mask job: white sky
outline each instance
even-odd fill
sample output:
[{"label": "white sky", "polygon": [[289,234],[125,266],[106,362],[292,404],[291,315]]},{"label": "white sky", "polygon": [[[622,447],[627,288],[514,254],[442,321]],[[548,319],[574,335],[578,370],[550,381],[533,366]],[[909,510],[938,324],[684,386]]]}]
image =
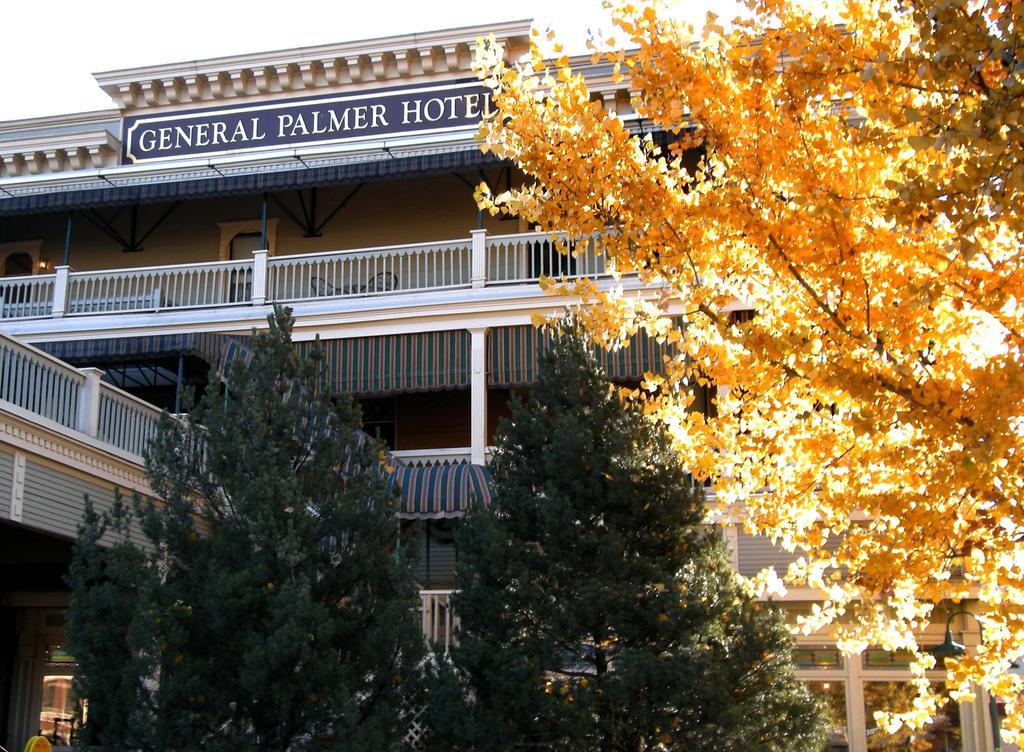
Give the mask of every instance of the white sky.
[{"label": "white sky", "polygon": [[[517,0],[505,4],[479,0],[345,0],[175,0],[12,0],[4,5],[0,65],[0,121],[107,108],[113,106],[90,75],[99,71],[336,42],[530,18],[541,28],[552,27],[574,48],[581,52],[588,28],[605,25],[608,17],[599,0]],[[674,4],[689,20],[698,21],[709,8],[723,16],[731,15],[735,0],[675,0]]]}]

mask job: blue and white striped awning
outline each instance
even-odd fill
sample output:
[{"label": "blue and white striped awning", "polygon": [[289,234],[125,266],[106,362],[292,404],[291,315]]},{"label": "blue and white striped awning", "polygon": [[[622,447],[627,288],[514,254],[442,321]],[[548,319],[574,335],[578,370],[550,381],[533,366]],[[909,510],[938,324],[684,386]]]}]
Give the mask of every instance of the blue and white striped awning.
[{"label": "blue and white striped awning", "polygon": [[[386,474],[388,487],[397,487],[400,499],[398,517],[406,519],[435,519],[460,517],[472,509],[490,506],[493,498],[492,478],[486,466],[466,463],[407,466],[386,450],[378,460],[374,460],[374,469]],[[355,440],[342,463],[343,474],[347,475],[367,470],[356,465],[354,459],[363,456],[362,448],[370,438],[364,431],[357,431]]]},{"label": "blue and white striped awning", "polygon": [[228,340],[233,339],[229,334],[190,332],[178,334],[67,340],[50,342],[32,343],[36,347],[55,357],[79,366],[104,363],[139,362],[182,355],[194,355],[213,367],[217,365]]},{"label": "blue and white striped awning", "polygon": [[460,517],[473,508],[490,506],[493,496],[492,479],[489,471],[484,465],[466,464],[443,464],[418,467],[399,466],[394,469],[393,476],[401,492],[401,504],[398,516],[403,518],[426,519],[451,518]]},{"label": "blue and white striped awning", "polygon": [[254,165],[203,165],[187,170],[134,176],[126,170],[102,178],[93,174],[81,179],[49,184],[35,183],[24,186],[8,185],[0,195],[0,216],[129,204],[184,200],[223,195],[283,191],[311,187],[444,173],[494,164],[499,161],[492,153],[483,153],[476,143],[462,143],[444,146],[403,151],[382,149],[369,153],[288,160]]},{"label": "blue and white striped awning", "polygon": [[[490,473],[486,466],[466,463],[407,466],[386,450],[375,467],[387,475],[389,488],[397,486],[400,497],[398,517],[406,519],[435,519],[460,517],[472,509],[490,506],[493,498],[493,485]],[[361,469],[354,464],[354,458],[363,456],[362,448],[370,438],[364,431],[357,431],[355,439],[342,464],[343,474],[358,473]]]}]

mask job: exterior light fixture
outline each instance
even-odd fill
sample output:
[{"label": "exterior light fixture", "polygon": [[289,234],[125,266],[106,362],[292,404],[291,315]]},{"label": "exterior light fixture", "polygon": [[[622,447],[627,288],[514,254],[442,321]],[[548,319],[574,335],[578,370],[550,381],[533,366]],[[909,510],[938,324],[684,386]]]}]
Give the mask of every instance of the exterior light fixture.
[{"label": "exterior light fixture", "polygon": [[[972,616],[979,624],[980,629],[982,625],[975,614],[965,609],[961,609],[950,614],[947,619],[943,643],[927,651],[939,662],[944,664],[946,658],[958,658],[966,653],[966,646],[955,641],[952,636],[951,627],[952,620],[959,615]],[[993,736],[992,743],[994,752],[999,752],[1001,746],[1000,737],[1000,724],[997,704],[995,699],[990,693],[988,697],[989,711]],[[979,640],[984,635],[979,630]]]},{"label": "exterior light fixture", "polygon": [[[957,658],[965,654],[966,648],[964,645],[953,640],[949,621],[947,622],[943,643],[927,651],[941,663],[947,658]],[[954,618],[951,615],[950,619]]]}]

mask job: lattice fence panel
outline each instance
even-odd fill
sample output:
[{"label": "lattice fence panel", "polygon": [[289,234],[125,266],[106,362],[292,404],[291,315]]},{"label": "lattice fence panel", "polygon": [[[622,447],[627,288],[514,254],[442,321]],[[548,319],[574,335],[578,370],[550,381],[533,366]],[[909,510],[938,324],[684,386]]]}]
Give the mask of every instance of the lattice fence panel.
[{"label": "lattice fence panel", "polygon": [[427,705],[421,705],[410,712],[408,716],[408,729],[402,744],[402,751],[417,752],[425,747],[429,731],[426,721]]}]

